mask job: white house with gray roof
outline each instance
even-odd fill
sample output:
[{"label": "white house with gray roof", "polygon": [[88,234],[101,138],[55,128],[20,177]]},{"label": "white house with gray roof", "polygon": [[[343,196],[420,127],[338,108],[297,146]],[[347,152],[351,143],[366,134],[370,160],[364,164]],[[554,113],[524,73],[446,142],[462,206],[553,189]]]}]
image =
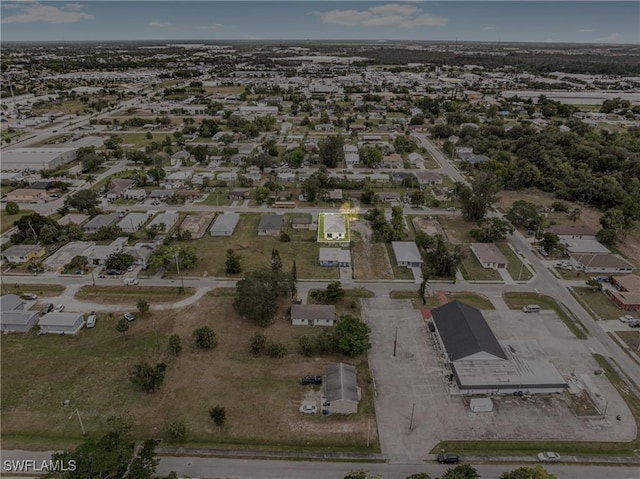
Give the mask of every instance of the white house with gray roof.
[{"label": "white house with gray roof", "polygon": [[357,382],[356,368],[352,365],[341,363],[326,365],[323,387],[322,410],[328,410],[330,414],[354,414],[358,412],[358,405],[361,398],[361,392]]},{"label": "white house with gray roof", "polygon": [[168,232],[177,222],[179,218],[179,214],[175,212],[163,212],[155,216],[152,220],[147,226],[147,229],[157,225],[161,232]]},{"label": "white house with gray roof", "polygon": [[128,237],[119,237],[110,244],[108,245],[94,245],[87,249],[82,255],[86,257],[89,263],[93,265],[104,265],[109,257],[113,254],[122,252],[128,241]]},{"label": "white house with gray roof", "polygon": [[76,334],[84,325],[84,317],[82,313],[51,312],[41,317],[39,322],[40,330],[44,333],[65,335]]},{"label": "white house with gray roof", "polygon": [[209,231],[211,236],[231,236],[233,233],[239,221],[240,217],[239,213],[225,213],[220,215],[216,218]]},{"label": "white house with gray roof", "polygon": [[309,304],[293,304],[291,307],[291,317],[292,325],[317,326],[334,326],[336,319],[336,314],[335,305]]},{"label": "white house with gray roof", "polygon": [[423,261],[415,242],[411,241],[392,241],[392,247],[396,260],[398,266],[402,266],[410,268],[421,267],[423,263]]},{"label": "white house with gray roof", "polygon": [[99,228],[105,227],[109,227],[114,225],[120,220],[120,216],[117,212],[113,212],[113,213],[97,215],[88,222],[82,226],[83,230],[87,233],[93,233],[97,232]]},{"label": "white house with gray roof", "polygon": [[351,267],[351,257],[349,249],[335,248],[319,248],[319,256],[318,258],[320,266],[331,267]]},{"label": "white house with gray roof", "polygon": [[283,224],[284,219],[283,215],[270,214],[266,214],[261,216],[260,221],[258,227],[258,235],[265,235],[276,236],[280,235]]},{"label": "white house with gray roof", "polygon": [[132,212],[128,214],[117,223],[117,226],[120,227],[123,232],[133,233],[137,232],[140,228],[149,218],[153,214],[147,213],[142,213]]}]

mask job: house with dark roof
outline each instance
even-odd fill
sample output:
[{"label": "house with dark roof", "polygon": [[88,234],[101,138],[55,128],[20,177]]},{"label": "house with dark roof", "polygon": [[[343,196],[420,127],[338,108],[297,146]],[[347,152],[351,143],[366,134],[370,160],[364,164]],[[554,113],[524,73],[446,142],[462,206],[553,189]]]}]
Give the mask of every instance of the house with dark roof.
[{"label": "house with dark roof", "polygon": [[557,235],[560,240],[579,239],[596,240],[596,231],[587,225],[567,224],[569,225],[552,225],[545,229],[546,231]]},{"label": "house with dark roof", "polygon": [[334,326],[336,319],[335,305],[309,304],[293,304],[291,307],[291,317],[292,325],[315,326]]},{"label": "house with dark roof", "polygon": [[116,211],[111,213],[98,215],[93,218],[82,227],[85,233],[93,233],[97,232],[99,228],[105,227],[109,227],[114,225],[120,220],[120,216]]},{"label": "house with dark roof", "polygon": [[361,392],[357,382],[356,368],[351,365],[343,363],[337,363],[326,366],[323,388],[322,409],[329,411],[330,414],[357,414],[359,401],[361,400]]},{"label": "house with dark roof", "polygon": [[263,235],[275,236],[280,236],[284,220],[284,215],[269,214],[261,215],[260,221],[258,227],[258,235],[265,236]]},{"label": "house with dark roof", "polygon": [[431,310],[435,339],[447,361],[456,384],[461,393],[467,395],[482,395],[524,393],[558,393],[563,391],[569,386],[546,356],[537,340],[498,340],[480,310],[458,300]]}]

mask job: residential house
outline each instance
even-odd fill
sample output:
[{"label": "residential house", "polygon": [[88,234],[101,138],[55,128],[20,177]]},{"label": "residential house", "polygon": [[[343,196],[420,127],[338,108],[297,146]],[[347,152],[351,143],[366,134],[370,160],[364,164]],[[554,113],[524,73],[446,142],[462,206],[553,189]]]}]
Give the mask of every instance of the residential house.
[{"label": "residential house", "polygon": [[26,188],[22,188],[11,191],[5,195],[5,199],[7,202],[26,203],[37,203],[37,202],[45,199],[47,194],[46,190]]},{"label": "residential house", "polygon": [[139,201],[143,201],[146,199],[147,195],[148,194],[146,190],[142,189],[130,189],[125,192],[124,191],[123,197],[126,199],[131,200],[131,199]]},{"label": "residential house", "polygon": [[346,153],[345,156],[345,163],[347,167],[353,167],[359,164],[360,162],[360,158],[358,153]]},{"label": "residential house", "polygon": [[144,267],[147,266],[149,258],[155,249],[157,245],[154,243],[138,243],[133,246],[124,248],[123,252],[131,255],[134,259],[134,264]]},{"label": "residential house", "polygon": [[178,189],[183,187],[190,179],[193,175],[193,170],[178,170],[168,174],[163,181],[163,183],[167,188],[172,189]]},{"label": "residential house", "polygon": [[472,243],[470,247],[473,253],[481,264],[483,268],[492,269],[506,269],[508,261],[494,243]]},{"label": "residential house", "polygon": [[299,216],[291,218],[291,225],[293,229],[300,230],[306,230],[310,229],[312,222],[312,218],[308,216]]},{"label": "residential house", "polygon": [[113,201],[123,196],[127,190],[131,188],[135,182],[130,179],[118,179],[120,178],[110,180],[107,191],[107,201]]},{"label": "residential house", "polygon": [[95,265],[104,265],[109,257],[113,254],[122,252],[128,241],[128,237],[119,237],[110,244],[108,245],[95,245],[85,250],[82,256],[85,256],[90,264]]},{"label": "residential house", "polygon": [[157,189],[151,191],[148,198],[154,200],[154,203],[157,204],[160,202],[165,202],[174,195],[171,190],[161,189]]},{"label": "residential house", "polygon": [[414,165],[415,165],[419,162],[424,161],[424,157],[420,154],[416,152],[411,152],[413,153],[409,153],[407,157],[410,162]]},{"label": "residential house", "polygon": [[138,231],[141,227],[149,218],[153,213],[142,213],[130,212],[116,224],[120,227],[123,232],[130,233],[134,233]]},{"label": "residential house", "polygon": [[334,326],[336,319],[336,314],[335,305],[307,304],[293,304],[291,307],[291,319],[292,325],[317,326]]},{"label": "residential house", "polygon": [[342,189],[334,189],[330,191],[328,191],[325,195],[325,200],[328,201],[340,201],[340,203],[343,199],[343,193]]},{"label": "residential house", "polygon": [[628,311],[640,311],[640,276],[634,274],[631,274],[619,277],[612,277],[611,282],[617,289],[617,291],[611,291],[611,299],[622,309]]},{"label": "residential house", "polygon": [[464,161],[473,164],[479,164],[484,163],[490,161],[490,158],[485,155],[478,155],[474,153],[460,153],[459,155],[461,159],[461,161]]},{"label": "residential house", "polygon": [[78,225],[82,224],[91,217],[88,215],[76,213],[71,213],[64,216],[57,221],[60,226],[65,226],[72,223]]},{"label": "residential house", "polygon": [[320,213],[319,217],[318,238],[318,242],[349,242],[348,220],[346,216],[342,214]]},{"label": "residential house", "polygon": [[415,175],[420,185],[424,186],[429,185],[427,186],[441,185],[443,182],[442,176],[437,173],[429,171],[420,170],[415,172]]},{"label": "residential house", "polygon": [[335,248],[319,248],[319,265],[326,267],[351,267],[351,257],[349,249]]},{"label": "residential house", "polygon": [[113,213],[97,215],[88,222],[82,226],[84,233],[93,233],[97,232],[100,228],[105,227],[109,227],[114,226],[120,219],[120,215],[116,212],[111,212]]},{"label": "residential house", "polygon": [[179,215],[177,212],[169,211],[167,212],[162,212],[155,216],[152,220],[147,226],[147,228],[151,228],[157,226],[159,231],[165,233],[170,231],[175,225],[179,219]]},{"label": "residential house", "polygon": [[634,268],[633,265],[618,255],[607,253],[570,253],[570,261],[576,269],[589,273],[611,274],[632,273]]},{"label": "residential house", "polygon": [[185,165],[188,161],[190,157],[190,153],[186,151],[182,150],[175,153],[171,156],[170,162],[171,166],[177,167]]},{"label": "residential house", "polygon": [[284,216],[275,214],[265,214],[261,216],[258,228],[258,235],[262,236],[266,235],[275,236],[280,236],[284,220]]},{"label": "residential house", "polygon": [[423,263],[421,255],[414,241],[392,241],[392,247],[396,260],[397,265],[410,268],[421,267]]},{"label": "residential house", "polygon": [[323,398],[322,409],[327,411],[331,414],[357,414],[359,401],[361,400],[361,392],[357,382],[356,368],[351,365],[343,363],[326,365],[323,389]]},{"label": "residential house", "polygon": [[71,335],[76,334],[84,325],[84,318],[82,313],[60,312],[50,312],[40,318],[39,324],[41,332],[50,334]]},{"label": "residential house", "polygon": [[401,198],[400,193],[394,192],[378,192],[380,193],[376,193],[376,194],[380,200],[381,201],[385,203],[391,202],[393,201],[400,202]]},{"label": "residential house", "polygon": [[287,183],[291,183],[297,181],[297,177],[296,173],[290,172],[281,172],[277,174],[277,177],[278,181]]},{"label": "residential house", "polygon": [[403,168],[404,162],[400,154],[396,153],[392,153],[394,154],[387,155],[383,157],[383,163],[386,167],[391,168],[397,168],[395,169]]},{"label": "residential house", "polygon": [[346,144],[344,145],[343,146],[343,151],[345,154],[346,155],[352,153],[356,153],[358,152],[358,148],[356,145]]},{"label": "residential house", "polygon": [[230,190],[228,194],[227,198],[233,200],[242,200],[250,198],[251,194],[251,188],[235,188],[231,190]]},{"label": "residential house", "polygon": [[225,213],[218,216],[215,220],[210,229],[210,236],[231,236],[235,229],[239,220],[240,216],[238,213]]},{"label": "residential house", "polygon": [[45,256],[46,252],[46,247],[39,245],[25,245],[19,244],[8,247],[2,254],[2,260],[13,263],[25,263],[33,259]]},{"label": "residential house", "polygon": [[552,225],[545,229],[546,231],[557,235],[560,240],[582,239],[585,240],[596,240],[596,231],[587,225],[567,224],[569,225]]}]

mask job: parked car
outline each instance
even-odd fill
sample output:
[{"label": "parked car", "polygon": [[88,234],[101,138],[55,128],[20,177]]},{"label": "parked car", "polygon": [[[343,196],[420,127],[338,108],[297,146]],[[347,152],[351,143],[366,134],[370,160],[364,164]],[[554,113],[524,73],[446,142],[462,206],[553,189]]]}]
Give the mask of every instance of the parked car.
[{"label": "parked car", "polygon": [[624,315],[626,316],[620,316],[619,319],[621,322],[629,324],[638,321],[640,321],[640,317],[637,318],[633,316],[629,315]]},{"label": "parked car", "polygon": [[41,313],[43,315],[45,315],[52,311],[54,309],[54,305],[52,303],[48,303],[42,308]]},{"label": "parked car", "polygon": [[305,404],[301,405],[299,410],[301,413],[310,414],[316,414],[317,412],[317,406],[315,405],[308,404]]},{"label": "parked car", "polygon": [[132,265],[128,267],[127,270],[129,272],[133,272],[135,270],[135,266],[133,265]]},{"label": "parked car", "polygon": [[640,328],[640,320],[639,320],[632,322],[628,323],[628,326],[631,328]]},{"label": "parked car", "polygon": [[113,276],[114,275],[121,275],[122,273],[122,271],[120,270],[114,269],[110,269],[106,271],[106,274],[109,275]]},{"label": "parked car", "polygon": [[54,309],[55,312],[60,312],[64,311],[65,307],[65,305],[61,303],[61,304],[56,305]]},{"label": "parked car", "polygon": [[437,457],[437,461],[442,464],[455,464],[459,463],[459,457],[457,454],[447,453],[439,453]]},{"label": "parked car", "polygon": [[123,315],[123,317],[128,321],[132,321],[136,318],[135,317],[132,313],[128,312]]},{"label": "parked car", "polygon": [[543,452],[538,454],[538,457],[539,461],[544,462],[556,462],[560,461],[561,457],[557,452]]},{"label": "parked car", "polygon": [[24,294],[20,295],[20,298],[26,300],[37,300],[38,298],[38,296],[36,294],[32,293],[22,293]]},{"label": "parked car", "polygon": [[322,383],[322,377],[320,376],[312,376],[306,375],[308,376],[302,376],[301,379],[301,384],[304,385],[311,385],[309,384],[317,385],[321,385]]},{"label": "parked car", "polygon": [[97,318],[96,312],[95,311],[91,311],[90,315],[87,317],[87,321],[86,324],[87,328],[92,328],[95,326]]}]

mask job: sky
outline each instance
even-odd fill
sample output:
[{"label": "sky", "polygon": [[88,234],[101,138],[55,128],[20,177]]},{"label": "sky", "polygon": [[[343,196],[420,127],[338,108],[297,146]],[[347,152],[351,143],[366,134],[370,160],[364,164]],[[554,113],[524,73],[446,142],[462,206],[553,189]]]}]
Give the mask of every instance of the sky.
[{"label": "sky", "polygon": [[602,43],[640,44],[640,1],[461,1],[445,0],[429,2],[411,1],[269,1],[229,1],[137,0],[106,1],[92,0],[63,2],[42,0],[3,0],[0,7],[1,18],[0,35],[1,41],[173,40],[410,40]]}]

